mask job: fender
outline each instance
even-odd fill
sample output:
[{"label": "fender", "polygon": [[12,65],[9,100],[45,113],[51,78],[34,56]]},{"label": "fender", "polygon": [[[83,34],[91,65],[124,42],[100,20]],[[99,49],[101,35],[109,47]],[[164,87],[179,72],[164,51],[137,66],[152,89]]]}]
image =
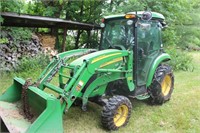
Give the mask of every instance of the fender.
[{"label": "fender", "polygon": [[165,62],[172,59],[171,58],[169,55],[170,54],[164,53],[160,55],[154,60],[154,61],[149,72],[146,86],[149,87],[151,85],[154,74],[156,70],[156,69],[159,65],[160,64],[163,62]]}]

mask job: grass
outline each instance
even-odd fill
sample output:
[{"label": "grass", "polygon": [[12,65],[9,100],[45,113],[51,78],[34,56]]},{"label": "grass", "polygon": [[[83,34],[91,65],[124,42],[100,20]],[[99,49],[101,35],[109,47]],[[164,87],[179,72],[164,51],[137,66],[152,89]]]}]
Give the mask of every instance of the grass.
[{"label": "grass", "polygon": [[[185,72],[183,71],[175,72],[175,88],[170,101],[165,103],[161,106],[151,106],[147,104],[144,101],[132,100],[133,108],[131,116],[129,123],[125,127],[121,128],[117,131],[112,131],[115,132],[124,133],[124,132],[147,133],[199,133],[200,131],[200,85],[200,52],[194,52],[190,53],[194,60],[195,68],[193,72]],[[79,107],[72,107],[66,115],[64,115],[63,121],[65,132],[77,133],[82,132],[94,132],[103,133],[108,131],[102,128],[101,121],[101,107],[93,103],[89,103],[87,112],[83,112]],[[1,94],[12,82],[12,75],[6,77],[5,75],[1,75],[0,82],[1,89],[0,92]],[[29,75],[35,75],[31,77],[34,79],[39,72],[35,73],[25,74],[18,75],[26,78],[31,76]]]}]

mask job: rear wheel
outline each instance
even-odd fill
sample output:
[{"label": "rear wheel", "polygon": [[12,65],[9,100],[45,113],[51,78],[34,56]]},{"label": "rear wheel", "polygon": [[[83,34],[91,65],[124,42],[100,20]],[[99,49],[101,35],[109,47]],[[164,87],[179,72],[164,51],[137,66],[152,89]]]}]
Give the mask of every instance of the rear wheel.
[{"label": "rear wheel", "polygon": [[131,114],[132,105],[129,99],[124,96],[113,96],[113,97],[109,99],[105,106],[103,107],[102,116],[102,123],[104,127],[110,130],[116,130],[121,127],[126,125],[127,124]]},{"label": "rear wheel", "polygon": [[151,95],[150,99],[151,103],[156,104],[162,104],[170,99],[174,88],[174,76],[171,67],[165,64],[164,65],[160,65],[157,69],[154,75],[154,77],[151,85],[149,89],[150,95]]}]

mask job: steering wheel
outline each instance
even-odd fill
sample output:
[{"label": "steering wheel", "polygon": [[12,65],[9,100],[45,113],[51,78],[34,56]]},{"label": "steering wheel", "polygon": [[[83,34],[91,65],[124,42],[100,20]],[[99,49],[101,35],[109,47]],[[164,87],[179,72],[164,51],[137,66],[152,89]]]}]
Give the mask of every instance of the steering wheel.
[{"label": "steering wheel", "polygon": [[121,50],[126,50],[126,48],[122,45],[113,45],[114,48]]},{"label": "steering wheel", "polygon": [[126,50],[126,48],[122,45],[111,45],[111,48],[122,50]]},{"label": "steering wheel", "polygon": [[106,40],[109,44],[110,45],[109,48],[112,48],[122,50],[126,50],[126,48],[122,45],[113,45],[110,40],[106,37],[105,40],[106,38]]},{"label": "steering wheel", "polygon": [[106,37],[105,38],[107,42],[108,42],[110,46],[112,45],[111,41]]}]

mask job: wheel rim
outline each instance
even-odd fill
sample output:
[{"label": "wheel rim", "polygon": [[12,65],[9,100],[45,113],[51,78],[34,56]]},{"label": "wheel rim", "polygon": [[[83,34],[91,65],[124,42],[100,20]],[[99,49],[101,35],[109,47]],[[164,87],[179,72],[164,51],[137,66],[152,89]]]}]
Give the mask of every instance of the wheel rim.
[{"label": "wheel rim", "polygon": [[161,85],[162,89],[162,93],[165,97],[166,96],[169,94],[171,87],[172,80],[171,79],[170,75],[166,75],[163,80]]},{"label": "wheel rim", "polygon": [[125,105],[120,105],[117,110],[117,112],[114,117],[114,124],[118,127],[122,126],[126,121],[128,114],[128,110],[129,110],[127,106]]}]

